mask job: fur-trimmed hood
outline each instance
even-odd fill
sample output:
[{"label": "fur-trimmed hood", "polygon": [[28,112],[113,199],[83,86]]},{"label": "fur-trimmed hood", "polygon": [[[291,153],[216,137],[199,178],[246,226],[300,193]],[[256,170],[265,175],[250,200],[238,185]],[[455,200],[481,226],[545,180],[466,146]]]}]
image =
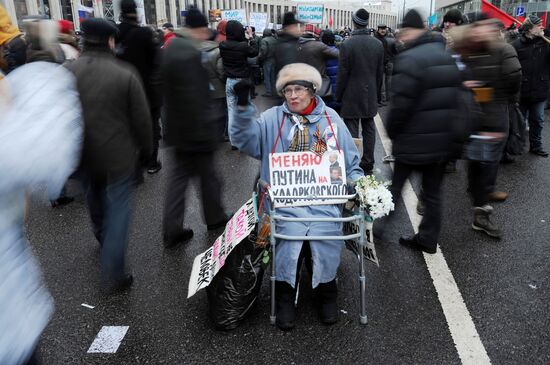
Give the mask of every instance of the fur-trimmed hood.
[{"label": "fur-trimmed hood", "polygon": [[315,90],[319,89],[322,83],[322,79],[320,73],[313,67],[307,64],[303,63],[292,63],[282,68],[278,75],[276,85],[276,89],[279,94],[282,95],[281,90],[288,84],[293,81],[306,81],[314,84]]}]

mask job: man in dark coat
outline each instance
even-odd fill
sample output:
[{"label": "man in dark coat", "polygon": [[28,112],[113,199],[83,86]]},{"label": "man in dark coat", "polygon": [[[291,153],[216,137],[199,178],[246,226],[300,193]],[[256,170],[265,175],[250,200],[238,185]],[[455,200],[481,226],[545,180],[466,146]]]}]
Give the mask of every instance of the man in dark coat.
[{"label": "man in dark coat", "polygon": [[263,69],[264,77],[265,92],[262,96],[266,97],[270,97],[276,95],[275,86],[275,81],[276,77],[275,72],[275,53],[277,42],[273,34],[271,29],[266,28],[263,33],[263,37],[260,42],[260,46],[258,58],[258,62],[262,65]]},{"label": "man in dark coat", "polygon": [[519,60],[521,64],[523,74],[521,88],[521,96],[520,107],[529,123],[529,130],[530,152],[533,154],[544,157],[548,157],[548,153],[543,149],[541,136],[544,122],[544,112],[545,102],[548,96],[550,71],[550,45],[542,38],[544,34],[542,26],[542,20],[536,16],[532,15],[525,20],[523,25],[524,33],[512,43],[517,52]]},{"label": "man in dark coat", "polygon": [[163,234],[165,248],[171,248],[181,242],[190,240],[193,236],[192,229],[183,229],[186,190],[190,179],[195,176],[199,176],[204,216],[208,229],[213,230],[224,226],[228,219],[222,206],[221,199],[222,184],[214,167],[214,153],[220,138],[216,132],[216,121],[210,109],[216,104],[210,103],[209,73],[202,63],[202,54],[199,48],[201,42],[210,38],[207,19],[197,8],[191,8],[186,18],[187,38],[178,31],[176,37],[171,40],[165,51],[162,68],[166,114],[166,142],[173,160],[169,177],[163,221]]},{"label": "man in dark coat", "polygon": [[383,102],[389,102],[390,98],[389,91],[391,87],[391,77],[393,73],[393,62],[396,54],[395,41],[394,39],[388,37],[388,27],[384,24],[379,24],[375,33],[375,37],[382,42],[384,49],[384,78],[382,87],[378,95],[378,101],[380,105],[384,106]]},{"label": "man in dark coat", "polygon": [[388,118],[388,133],[393,143],[393,153],[396,159],[391,188],[394,201],[399,199],[403,185],[413,170],[419,170],[422,174],[423,198],[426,210],[417,235],[410,238],[400,238],[401,243],[429,253],[435,253],[441,225],[440,187],[443,179],[444,165],[449,156],[452,139],[452,117],[455,113],[456,103],[460,81],[459,71],[452,57],[446,52],[444,43],[430,31],[424,28],[424,22],[418,13],[413,9],[406,14],[403,20],[403,28],[399,34],[400,40],[405,43],[406,50],[398,55],[396,59],[391,92],[392,102]]},{"label": "man in dark coat", "polygon": [[93,18],[82,22],[82,30],[84,34],[84,49],[79,59],[67,64],[67,68],[75,74],[82,105],[84,125],[84,141],[82,153],[81,168],[86,175],[87,187],[86,195],[95,236],[102,246],[101,257],[103,279],[110,285],[117,287],[128,287],[132,282],[132,276],[125,273],[125,254],[129,228],[132,184],[133,175],[139,159],[143,163],[147,161],[152,151],[151,121],[145,93],[138,75],[131,67],[124,63],[116,60],[113,53],[116,27],[104,19]]},{"label": "man in dark coat", "polygon": [[277,41],[278,41],[275,53],[275,78],[281,69],[285,66],[289,64],[298,62],[297,49],[298,40],[301,34],[300,23],[296,18],[295,14],[291,12],[288,12],[283,15],[282,31],[279,35]]},{"label": "man in dark coat", "polygon": [[384,61],[384,50],[381,42],[370,35],[371,30],[367,29],[369,14],[365,9],[359,9],[352,17],[355,29],[352,33],[352,37],[343,43],[340,50],[339,67],[336,92],[336,100],[343,102],[340,114],[353,137],[359,139],[359,122],[362,126],[363,154],[360,166],[366,174],[371,174],[374,166],[374,151],[376,135],[373,117],[377,114],[378,92],[382,86]]},{"label": "man in dark coat", "polygon": [[[160,112],[162,104],[160,74],[160,51],[155,41],[155,36],[150,28],[140,26],[137,19],[137,7],[134,0],[122,0],[120,3],[121,17],[122,22],[118,25],[119,31],[116,50],[117,57],[133,65],[137,70],[145,89],[151,112],[153,139],[154,144],[152,154],[147,169],[148,173],[153,174],[157,172],[161,169],[161,165],[158,159],[158,154],[160,135]],[[140,172],[138,173],[138,180],[143,178]]]}]

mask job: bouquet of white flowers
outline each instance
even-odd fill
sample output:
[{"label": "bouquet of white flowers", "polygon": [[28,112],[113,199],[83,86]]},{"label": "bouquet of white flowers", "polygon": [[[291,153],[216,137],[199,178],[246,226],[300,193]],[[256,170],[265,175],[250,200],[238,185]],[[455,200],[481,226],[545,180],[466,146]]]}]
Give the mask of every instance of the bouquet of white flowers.
[{"label": "bouquet of white flowers", "polygon": [[358,195],[359,202],[373,219],[380,218],[387,215],[394,210],[394,204],[391,193],[388,189],[389,183],[387,182],[380,182],[372,175],[362,177],[356,181],[356,191]]}]

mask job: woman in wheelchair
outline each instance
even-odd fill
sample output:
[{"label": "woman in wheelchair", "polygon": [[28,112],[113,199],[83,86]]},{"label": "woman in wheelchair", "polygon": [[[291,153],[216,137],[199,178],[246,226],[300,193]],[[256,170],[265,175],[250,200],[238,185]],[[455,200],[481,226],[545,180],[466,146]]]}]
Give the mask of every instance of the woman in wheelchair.
[{"label": "woman in wheelchair", "polygon": [[[345,175],[348,183],[365,175],[359,166],[360,157],[351,135],[342,120],[334,110],[326,106],[320,97],[314,94],[321,85],[322,80],[318,70],[306,64],[296,63],[285,66],[280,72],[276,84],[277,91],[285,98],[283,104],[265,111],[257,119],[255,107],[249,103],[250,84],[245,80],[234,86],[238,99],[238,106],[235,112],[234,121],[229,127],[231,143],[243,152],[261,161],[261,179],[270,183],[270,153],[302,152],[309,151],[321,156],[328,152],[337,151],[340,155],[340,165],[345,165]],[[303,242],[278,240],[276,248],[276,324],[282,331],[294,328],[296,288],[298,283],[302,257],[306,258],[306,267],[310,268],[313,288],[319,305],[321,321],[326,324],[335,324],[338,318],[336,275],[343,245],[343,241],[318,241],[312,240]],[[276,230],[278,234],[298,236],[342,236],[342,224],[338,222],[277,222]],[[286,217],[310,218],[315,217],[339,218],[342,214],[342,205],[311,205],[277,208],[277,214]]]}]

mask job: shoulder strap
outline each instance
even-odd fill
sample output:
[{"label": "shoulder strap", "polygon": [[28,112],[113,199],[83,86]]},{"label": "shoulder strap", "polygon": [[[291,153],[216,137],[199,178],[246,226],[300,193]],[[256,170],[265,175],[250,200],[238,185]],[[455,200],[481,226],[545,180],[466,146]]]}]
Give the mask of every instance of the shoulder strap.
[{"label": "shoulder strap", "polygon": [[282,132],[282,128],[284,124],[286,116],[286,115],[283,111],[283,116],[282,121],[279,128],[278,134],[276,138],[275,142],[272,148],[272,154],[275,153],[278,141],[279,141]]},{"label": "shoulder strap", "polygon": [[334,136],[336,143],[337,148],[339,152],[340,154],[341,152],[341,150],[339,146],[338,139],[336,133],[335,133],[329,116],[327,111],[325,109],[325,115],[327,119],[329,125]]}]

